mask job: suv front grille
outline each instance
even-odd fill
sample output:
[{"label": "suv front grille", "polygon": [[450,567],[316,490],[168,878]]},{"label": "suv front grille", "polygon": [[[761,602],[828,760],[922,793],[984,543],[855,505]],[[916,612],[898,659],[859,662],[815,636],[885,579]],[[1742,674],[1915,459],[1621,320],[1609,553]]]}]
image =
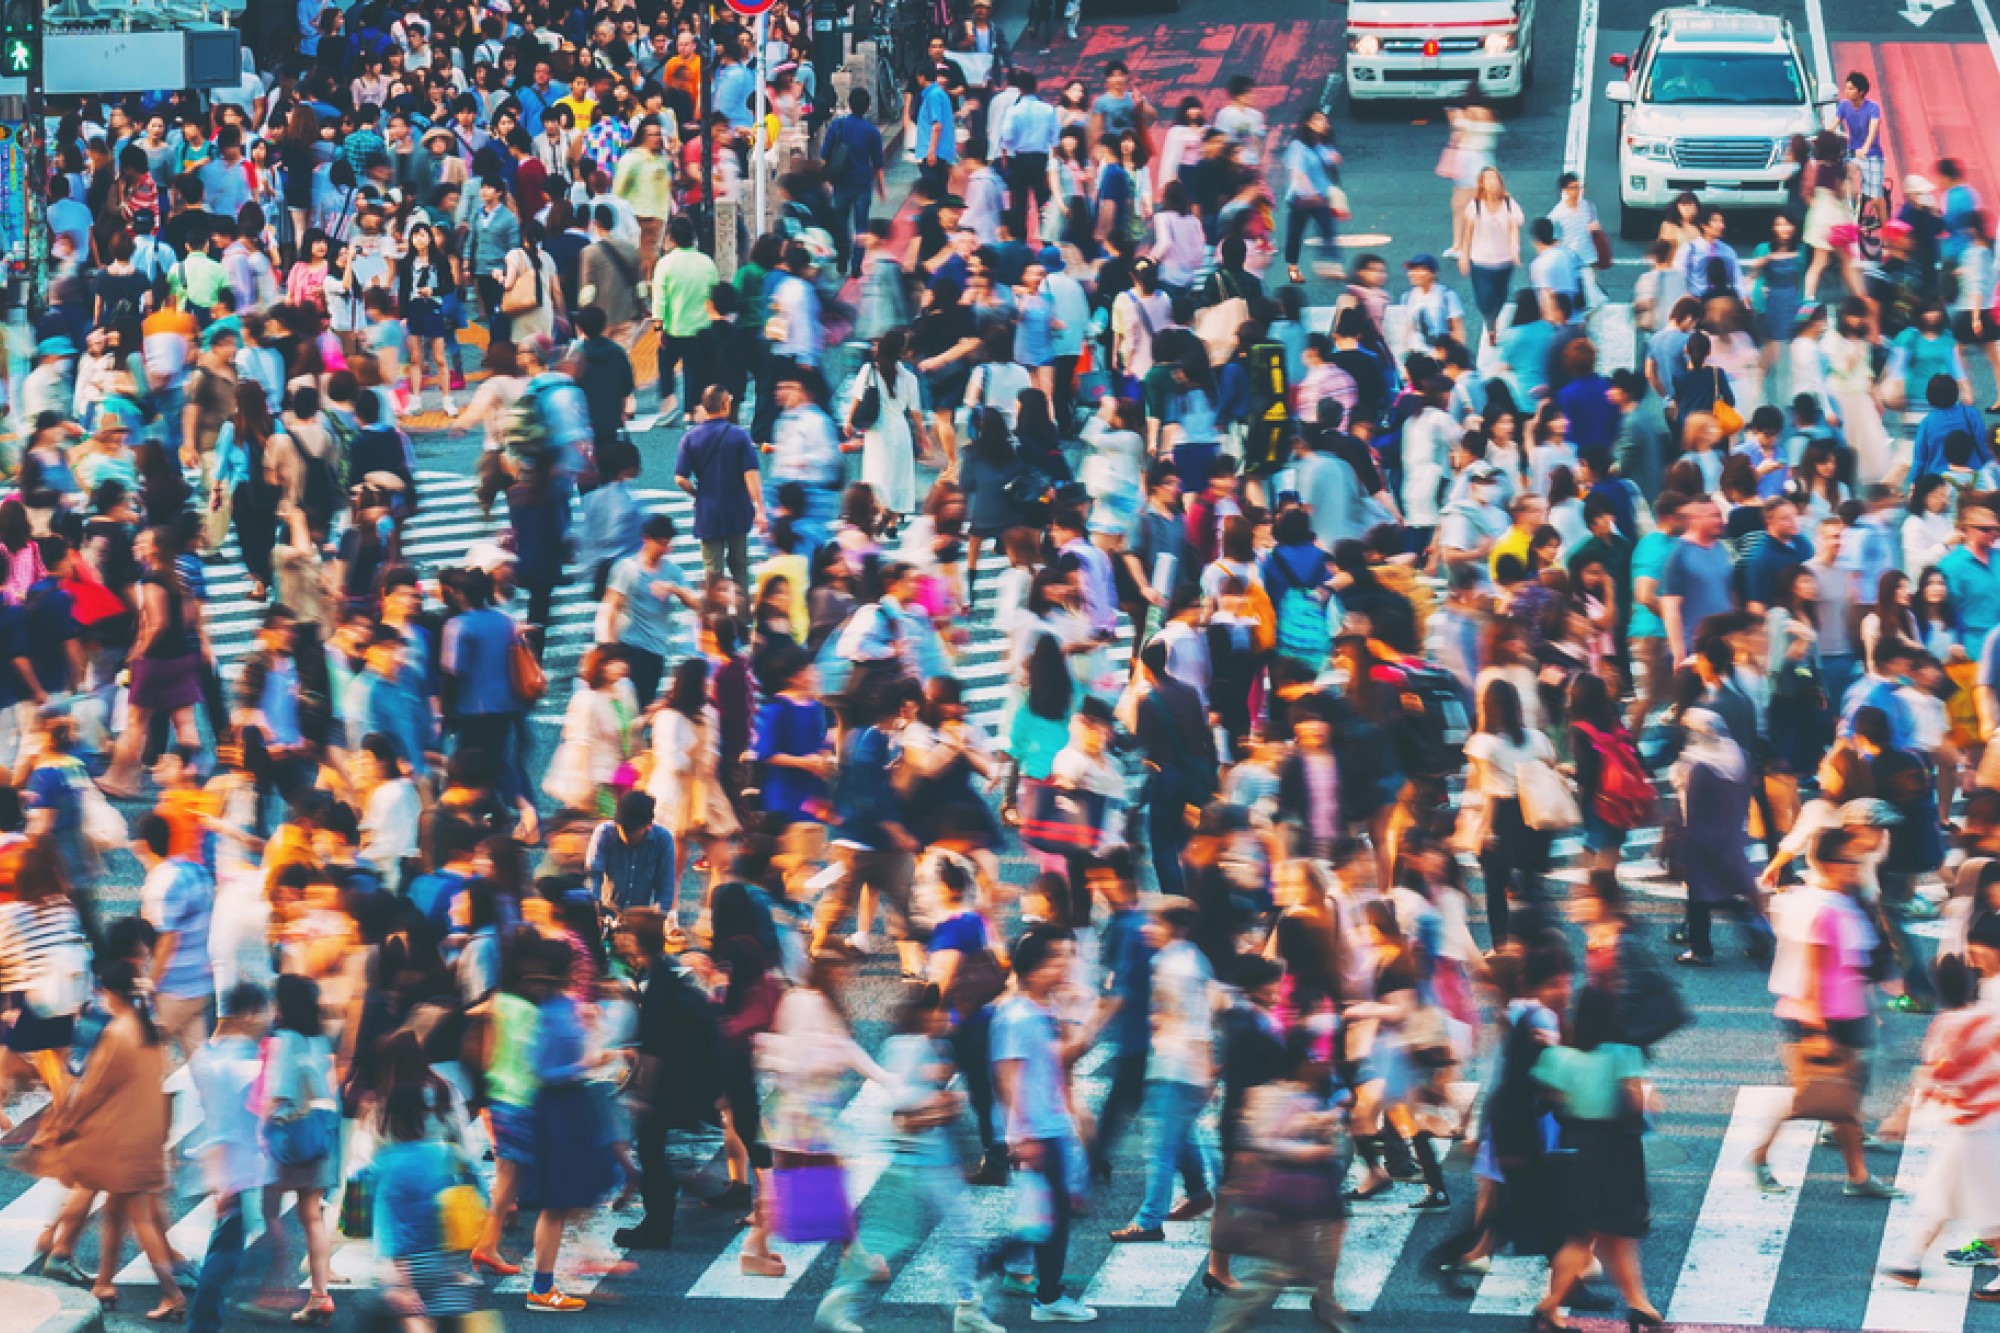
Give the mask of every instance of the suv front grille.
[{"label": "suv front grille", "polygon": [[1683,169],[1709,171],[1762,171],[1770,167],[1775,151],[1771,139],[1730,138],[1726,139],[1678,139],[1674,146],[1675,165]]}]

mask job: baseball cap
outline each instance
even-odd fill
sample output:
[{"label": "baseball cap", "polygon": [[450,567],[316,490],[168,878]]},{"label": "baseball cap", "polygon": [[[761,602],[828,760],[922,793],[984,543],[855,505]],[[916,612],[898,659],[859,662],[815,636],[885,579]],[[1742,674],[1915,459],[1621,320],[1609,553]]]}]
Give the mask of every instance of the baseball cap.
[{"label": "baseball cap", "polygon": [[1405,262],[1405,270],[1425,269],[1434,273],[1438,271],[1439,265],[1437,258],[1429,253],[1420,253]]}]

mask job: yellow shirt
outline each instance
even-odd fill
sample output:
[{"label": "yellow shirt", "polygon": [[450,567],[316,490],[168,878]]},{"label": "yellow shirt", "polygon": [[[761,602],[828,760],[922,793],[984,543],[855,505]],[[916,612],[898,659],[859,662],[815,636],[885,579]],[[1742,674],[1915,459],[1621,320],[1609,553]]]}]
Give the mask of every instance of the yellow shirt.
[{"label": "yellow shirt", "polygon": [[592,124],[597,103],[595,98],[566,96],[557,101],[555,105],[568,107],[572,112],[576,129],[581,132]]},{"label": "yellow shirt", "polygon": [[1490,569],[1497,580],[1498,563],[1502,556],[1511,554],[1519,560],[1525,573],[1529,562],[1532,534],[1516,525],[1510,525],[1506,533],[1496,540],[1490,555]]}]

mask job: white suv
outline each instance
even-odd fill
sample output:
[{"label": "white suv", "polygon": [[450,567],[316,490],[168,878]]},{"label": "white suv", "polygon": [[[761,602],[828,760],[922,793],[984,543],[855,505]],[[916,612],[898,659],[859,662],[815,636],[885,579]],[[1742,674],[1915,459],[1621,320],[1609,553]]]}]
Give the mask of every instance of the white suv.
[{"label": "white suv", "polygon": [[1822,126],[1822,108],[1837,100],[1837,88],[1813,87],[1790,24],[1784,19],[1727,7],[1682,7],[1655,13],[1635,54],[1615,54],[1609,59],[1627,75],[1607,85],[1606,98],[1619,105],[1620,232],[1628,239],[1649,239],[1667,207],[1683,192],[1696,193],[1705,205],[1775,209],[1783,205],[1791,166],[1785,152],[1792,134],[1813,136]]}]

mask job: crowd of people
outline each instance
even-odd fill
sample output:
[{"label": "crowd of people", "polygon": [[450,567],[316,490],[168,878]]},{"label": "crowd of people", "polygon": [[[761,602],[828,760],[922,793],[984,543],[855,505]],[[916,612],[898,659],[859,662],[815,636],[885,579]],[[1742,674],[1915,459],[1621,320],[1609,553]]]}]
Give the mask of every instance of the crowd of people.
[{"label": "crowd of people", "polygon": [[[1253,80],[1160,106],[1122,64],[1045,82],[980,0],[940,25],[898,108],[854,90],[837,116],[794,5],[777,5],[765,46],[720,8],[299,4],[248,29],[256,71],[236,91],[71,105],[51,142],[52,285],[13,412],[23,427],[13,492],[0,503],[0,974],[8,1050],[54,1099],[14,1163],[69,1191],[37,1249],[43,1270],[115,1302],[128,1229],[159,1279],[154,1317],[219,1329],[233,1299],[306,1325],[329,1321],[335,1244],[372,1240],[385,1319],[454,1321],[482,1305],[481,1275],[527,1276],[530,1310],[583,1310],[555,1281],[567,1225],[588,1209],[636,1206],[615,1245],[637,1256],[675,1241],[677,1136],[720,1129],[723,1181],[684,1182],[741,1221],[743,1275],[785,1277],[785,1242],[843,1246],[815,1327],[849,1333],[915,1243],[942,1238],[958,1333],[992,1331],[1010,1292],[1037,1323],[1096,1318],[1062,1280],[1070,1233],[1139,1120],[1141,1200],[1108,1238],[1141,1247],[1210,1214],[1216,1329],[1252,1327],[1287,1285],[1310,1286],[1318,1326],[1349,1327],[1333,1287],[1352,1200],[1454,1209],[1445,1158],[1462,1141],[1473,1157],[1468,1219],[1428,1260],[1453,1291],[1508,1249],[1553,1260],[1536,1327],[1621,1302],[1634,1329],[1661,1321],[1641,1279],[1652,1054],[1689,1016],[1617,874],[1643,833],[1687,896],[1675,961],[1717,967],[1713,917],[1732,916],[1769,983],[1799,1117],[1829,1124],[1859,1200],[1895,1194],[1868,1171],[1861,1103],[1877,1038],[1917,1047],[1887,1013],[1931,1014],[1918,1090],[1950,1119],[1919,1201],[1932,1240],[1954,1222],[1977,1233],[1948,1262],[1996,1258],[1993,975],[2000,966],[2000,475],[1965,357],[1999,362],[1992,216],[1948,160],[1885,220],[1880,108],[1857,73],[1826,133],[1797,145],[1792,204],[1746,255],[1723,212],[1689,195],[1665,219],[1633,296],[1629,362],[1604,339],[1609,244],[1576,176],[1525,206],[1498,167],[1499,121],[1475,102],[1453,112],[1444,255],[1337,257],[1342,159],[1324,111],[1274,130]],[[424,503],[429,390],[452,428],[482,430],[477,499],[510,533],[421,568],[403,542]],[[214,1229],[198,1262],[169,1241],[169,1068],[187,1063]],[[264,610],[252,654],[220,663],[205,619],[226,547]],[[893,1033],[870,1054],[845,1015],[880,925],[898,957]],[[630,429],[655,399],[693,532],[636,495],[670,455]],[[558,588],[587,585],[597,613],[574,673],[549,631]],[[863,1199],[841,1168],[867,1104],[890,1166]],[[136,915],[112,916],[103,884],[129,850],[146,872]],[[917,193],[906,221],[871,216],[887,197],[897,129]],[[1014,1192],[1004,1232],[976,1234],[968,1187]],[[1550,891],[1557,838],[1577,838],[1588,882]],[[300,1304],[287,1214],[295,1208],[310,1282]],[[102,1194],[95,1274],[75,1254]],[[1740,1168],[1781,1191],[1761,1148]],[[975,652],[1003,643],[995,692]],[[1907,924],[1945,916],[1934,952]],[[1923,1248],[1887,1276],[1921,1283]]]}]

